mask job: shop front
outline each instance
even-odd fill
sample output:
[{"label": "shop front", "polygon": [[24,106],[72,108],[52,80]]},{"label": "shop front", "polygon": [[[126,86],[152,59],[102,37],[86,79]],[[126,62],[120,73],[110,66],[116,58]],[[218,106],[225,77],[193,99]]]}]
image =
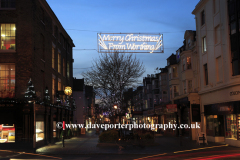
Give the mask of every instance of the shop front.
[{"label": "shop front", "polygon": [[228,144],[240,147],[240,101],[232,101],[234,102],[229,102],[213,104],[204,106],[204,113],[206,117],[206,133],[209,141],[220,142],[224,142],[224,141]]},{"label": "shop front", "polygon": [[[177,124],[177,118],[178,120],[177,113],[177,105],[175,104],[169,104],[167,105],[166,106],[166,112],[164,120],[164,124]],[[166,135],[173,135],[171,136],[177,135],[177,130],[174,130],[170,128],[169,128],[165,130],[164,133]]]},{"label": "shop front", "polygon": [[14,124],[0,124],[0,143],[14,143],[15,141],[15,128]]}]

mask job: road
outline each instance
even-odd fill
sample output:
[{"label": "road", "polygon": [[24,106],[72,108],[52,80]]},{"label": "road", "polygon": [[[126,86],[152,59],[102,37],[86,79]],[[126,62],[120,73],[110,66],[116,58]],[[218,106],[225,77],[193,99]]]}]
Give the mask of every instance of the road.
[{"label": "road", "polygon": [[212,159],[226,159],[230,160],[234,159],[239,160],[240,158],[240,148],[229,146],[225,144],[221,143],[210,143],[206,146],[195,144],[197,143],[186,138],[181,139],[182,143],[180,143],[180,139],[176,137],[156,137],[154,144],[149,143],[146,147],[133,146],[130,144],[123,147],[115,144],[98,144],[98,135],[95,134],[95,131],[91,131],[79,137],[72,138],[65,141],[65,147],[62,147],[62,143],[60,141],[54,145],[50,145],[37,149],[36,154],[31,153],[26,150],[25,152],[21,151],[5,150],[4,149],[0,150],[0,159],[10,159],[14,160],[25,159],[43,159],[82,160],[98,160],[96,159],[105,160],[146,160],[169,159],[199,160]]}]

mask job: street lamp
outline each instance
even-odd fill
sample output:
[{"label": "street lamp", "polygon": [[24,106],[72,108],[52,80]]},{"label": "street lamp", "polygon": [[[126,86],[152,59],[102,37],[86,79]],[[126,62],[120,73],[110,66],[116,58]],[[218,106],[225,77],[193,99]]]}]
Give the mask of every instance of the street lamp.
[{"label": "street lamp", "polygon": [[28,83],[28,87],[26,92],[25,93],[25,98],[27,99],[28,103],[33,103],[33,124],[34,122],[33,129],[33,148],[35,154],[36,151],[36,120],[35,116],[36,118],[35,114],[36,116],[35,110],[36,112],[35,106],[35,102],[36,94],[34,89],[34,85],[32,83],[31,78]]},{"label": "street lamp", "polygon": [[[69,97],[72,93],[72,88],[69,86],[65,87],[64,93],[67,95],[67,105],[69,105],[68,99],[68,95]],[[63,145],[62,147],[65,147],[64,144],[64,140],[65,130],[63,126],[62,142],[62,146]],[[63,120],[64,124],[62,125],[65,125],[65,120],[64,122]]]}]

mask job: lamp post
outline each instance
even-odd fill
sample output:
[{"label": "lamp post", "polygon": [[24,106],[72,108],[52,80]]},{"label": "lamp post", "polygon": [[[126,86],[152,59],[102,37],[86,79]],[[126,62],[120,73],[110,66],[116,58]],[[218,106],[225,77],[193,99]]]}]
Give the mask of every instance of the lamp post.
[{"label": "lamp post", "polygon": [[[68,103],[69,99],[68,101],[68,95],[69,97],[72,93],[72,88],[68,86],[66,87],[65,88],[64,92],[66,96],[67,94],[67,105],[70,105]],[[64,144],[65,128],[64,130],[65,127],[63,127],[62,141],[63,146],[61,147],[65,147]],[[62,124],[65,125],[65,124],[66,123]],[[65,122],[65,121],[64,120],[64,122]]]},{"label": "lamp post", "polygon": [[36,93],[34,89],[34,85],[32,83],[31,78],[28,83],[28,87],[26,92],[25,93],[25,98],[27,99],[28,103],[33,103],[33,151],[35,154],[36,150],[36,117],[35,119],[36,114],[35,103]]}]

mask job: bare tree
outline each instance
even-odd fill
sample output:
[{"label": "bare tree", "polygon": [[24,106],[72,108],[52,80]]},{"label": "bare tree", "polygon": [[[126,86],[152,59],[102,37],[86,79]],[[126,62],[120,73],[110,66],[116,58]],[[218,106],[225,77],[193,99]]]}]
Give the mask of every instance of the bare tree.
[{"label": "bare tree", "polygon": [[110,112],[113,105],[117,104],[121,110],[123,99],[123,91],[127,88],[133,87],[138,81],[138,78],[142,76],[145,71],[143,64],[135,57],[131,54],[123,54],[116,52],[110,53],[101,54],[98,59],[94,59],[92,69],[88,71],[83,73],[84,80],[88,85],[92,85],[97,96],[99,96],[103,105],[109,108]]}]

